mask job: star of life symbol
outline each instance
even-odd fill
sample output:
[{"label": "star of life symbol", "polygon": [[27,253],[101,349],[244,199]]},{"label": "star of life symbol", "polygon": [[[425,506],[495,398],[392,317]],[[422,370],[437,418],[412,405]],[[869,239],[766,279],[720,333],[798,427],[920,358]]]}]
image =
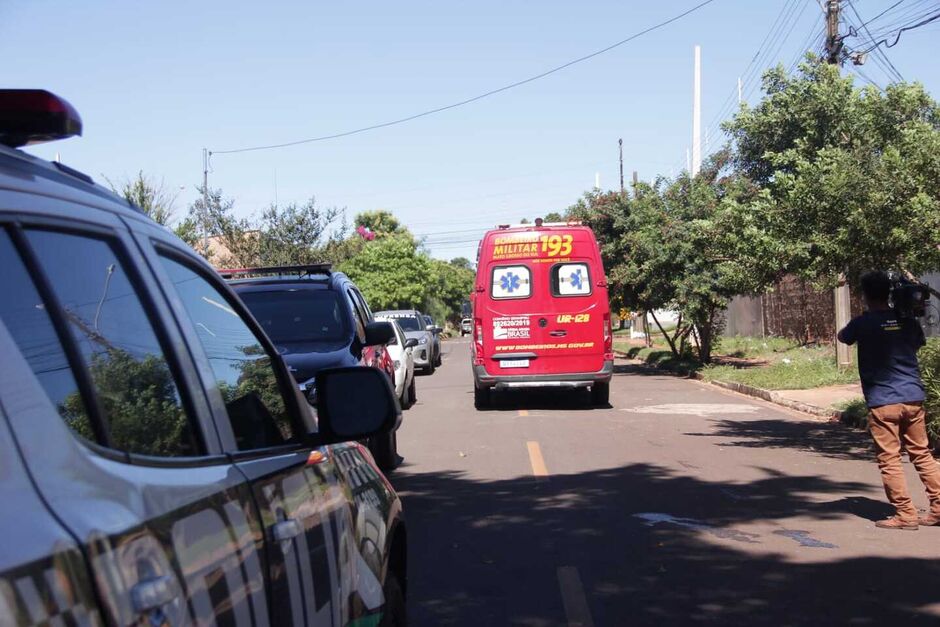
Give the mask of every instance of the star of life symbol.
[{"label": "star of life symbol", "polygon": [[509,293],[519,289],[521,284],[520,276],[516,275],[509,271],[499,279],[501,289]]},{"label": "star of life symbol", "polygon": [[569,280],[573,287],[577,290],[582,290],[583,284],[582,269],[578,268],[576,272],[572,272]]}]

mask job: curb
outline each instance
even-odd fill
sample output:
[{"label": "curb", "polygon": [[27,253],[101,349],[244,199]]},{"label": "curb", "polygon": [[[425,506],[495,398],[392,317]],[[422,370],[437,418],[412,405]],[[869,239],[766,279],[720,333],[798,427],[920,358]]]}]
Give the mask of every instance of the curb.
[{"label": "curb", "polygon": [[702,373],[692,372],[686,375],[672,370],[657,367],[631,357],[625,353],[614,350],[617,356],[635,361],[639,365],[662,372],[694,379],[708,385],[711,385],[763,400],[791,409],[812,415],[825,418],[830,422],[838,422],[851,426],[848,412],[818,406],[785,398],[777,392],[756,387],[736,382],[730,382],[715,380],[706,380]]},{"label": "curb", "polygon": [[791,409],[817,416],[827,418],[829,422],[839,422],[848,424],[848,413],[838,410],[825,408],[795,400],[785,398],[777,392],[751,386],[735,382],[728,382],[716,380],[708,381],[699,373],[692,373],[690,377],[707,384],[712,385],[764,400]]}]

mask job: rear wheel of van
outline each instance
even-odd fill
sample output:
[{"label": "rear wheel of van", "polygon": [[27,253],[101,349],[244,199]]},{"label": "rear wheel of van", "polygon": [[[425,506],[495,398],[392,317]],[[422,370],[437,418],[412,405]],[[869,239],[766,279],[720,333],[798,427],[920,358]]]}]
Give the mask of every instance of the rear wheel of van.
[{"label": "rear wheel of van", "polygon": [[609,394],[610,386],[609,382],[599,382],[592,385],[591,392],[591,401],[594,406],[605,406],[609,405]]},{"label": "rear wheel of van", "polygon": [[490,402],[490,389],[488,388],[474,387],[474,404],[476,409],[483,409],[489,406]]}]

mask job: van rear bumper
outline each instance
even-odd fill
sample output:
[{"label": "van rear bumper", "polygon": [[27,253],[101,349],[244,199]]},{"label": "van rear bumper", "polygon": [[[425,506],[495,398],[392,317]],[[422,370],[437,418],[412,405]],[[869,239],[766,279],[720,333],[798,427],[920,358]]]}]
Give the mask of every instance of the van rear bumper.
[{"label": "van rear bumper", "polygon": [[596,383],[610,382],[613,371],[613,360],[605,360],[603,367],[599,370],[594,372],[534,375],[495,375],[488,373],[482,365],[473,365],[474,382],[476,387],[502,389],[546,387],[571,388],[588,387]]}]

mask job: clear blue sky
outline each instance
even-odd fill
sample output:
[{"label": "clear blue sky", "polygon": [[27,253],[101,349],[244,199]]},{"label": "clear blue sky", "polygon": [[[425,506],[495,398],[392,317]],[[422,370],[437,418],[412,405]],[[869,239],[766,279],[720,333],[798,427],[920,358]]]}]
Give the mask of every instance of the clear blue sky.
[{"label": "clear blue sky", "polygon": [[[201,181],[202,149],[222,150],[315,137],[394,119],[464,99],[538,73],[608,45],[694,6],[699,0],[563,1],[476,0],[472,2],[260,2],[223,1],[97,2],[0,0],[0,58],[4,58],[4,87],[44,87],[68,99],[83,115],[85,136],[28,149],[48,159],[59,151],[63,161],[95,177],[119,181],[141,170],[177,191],[177,215],[183,215]],[[349,216],[366,209],[390,209],[418,235],[428,235],[427,246],[435,257],[475,256],[475,241],[485,227],[564,209],[593,185],[596,172],[604,189],[618,187],[617,139],[623,137],[626,175],[636,168],[643,179],[683,170],[691,135],[692,57],[695,43],[703,49],[703,120],[716,148],[717,118],[736,97],[736,82],[760,49],[761,55],[746,76],[744,95],[753,103],[759,95],[756,69],[794,61],[802,49],[819,45],[824,16],[817,0],[719,0],[677,23],[546,78],[457,109],[390,128],[339,139],[282,149],[213,157],[210,184],[234,199],[240,215],[255,214],[270,203],[301,202],[314,195],[322,206],[347,207]],[[940,20],[904,35],[886,54],[906,80],[919,80],[937,97],[940,81],[936,60]],[[871,27],[903,21],[905,14],[936,8],[936,0],[907,0]],[[888,0],[854,0],[865,21],[894,4]],[[870,60],[862,70],[883,87],[888,75]]]}]

